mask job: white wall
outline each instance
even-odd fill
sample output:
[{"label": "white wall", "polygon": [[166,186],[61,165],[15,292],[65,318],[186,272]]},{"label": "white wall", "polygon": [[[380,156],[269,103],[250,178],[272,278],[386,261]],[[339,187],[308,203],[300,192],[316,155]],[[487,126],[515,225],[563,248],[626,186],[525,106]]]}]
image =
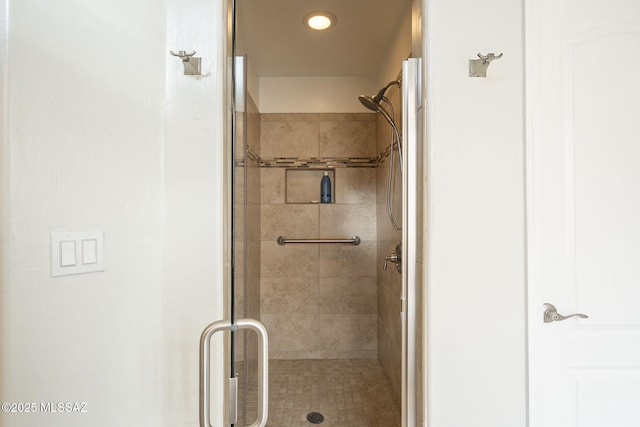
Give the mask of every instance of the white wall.
[{"label": "white wall", "polygon": [[382,46],[385,50],[384,60],[379,64],[379,68],[372,71],[369,76],[354,76],[346,77],[342,76],[290,77],[260,77],[257,86],[250,78],[250,92],[256,93],[252,88],[259,87],[258,96],[253,95],[261,113],[354,113],[371,111],[361,105],[357,98],[361,94],[370,95],[374,94],[387,83],[397,78],[402,68],[402,60],[408,57],[411,53],[411,4],[408,4],[397,27],[397,32],[389,41],[389,46]]},{"label": "white wall", "polygon": [[[412,53],[412,5],[410,1],[403,13],[400,21],[397,25],[397,31],[386,47],[384,58],[381,62],[376,74],[376,79],[375,86],[379,88],[383,87],[390,81],[397,79],[402,69],[402,60],[408,58]],[[421,52],[417,52],[413,57],[419,57]],[[377,88],[369,92],[375,92]]]},{"label": "white wall", "polygon": [[[161,406],[164,416],[162,426],[198,426],[198,344],[201,331],[212,321],[223,319],[226,303],[223,291],[226,264],[224,243],[227,239],[223,206],[225,198],[225,130],[227,122],[224,95],[227,81],[225,56],[226,36],[226,1],[194,0],[169,0],[167,11],[167,45],[164,50],[195,50],[202,59],[202,77],[184,76],[184,69],[179,59],[168,57],[166,80],[166,125],[164,159],[164,243],[162,320],[163,324],[163,401]],[[212,352],[212,425],[222,425],[223,362],[224,358],[219,337],[215,337],[216,344]]]},{"label": "white wall", "polygon": [[338,77],[260,77],[259,91],[259,112],[264,113],[346,113],[371,112],[361,105],[357,98],[361,94],[369,94],[377,92],[375,80],[368,77]]},{"label": "white wall", "polygon": [[[0,0],[0,336],[2,348],[4,348],[4,339],[9,333],[8,314],[1,302],[8,299],[7,283],[9,283],[10,251],[9,200],[10,189],[9,184],[10,168],[8,136],[9,110],[8,87],[8,57],[7,53],[8,43],[8,27],[7,0]],[[4,371],[6,364],[5,351],[0,351],[0,376]],[[4,396],[2,383],[0,380],[0,400]]]},{"label": "white wall", "polygon": [[[9,194],[2,197],[9,205],[10,271],[3,285],[2,312],[9,328],[3,331],[2,402],[87,402],[87,414],[0,414],[2,426],[45,425],[132,425],[143,420],[157,425],[161,414],[153,409],[160,398],[161,315],[162,213],[162,158],[164,79],[164,6],[151,0],[94,2],[20,0],[9,2],[8,66],[8,93],[10,116],[8,123],[9,173]],[[50,231],[105,230],[105,272],[55,278],[50,277],[49,235]]]},{"label": "white wall", "polygon": [[[77,426],[197,425],[198,337],[207,322],[223,317],[223,216],[222,207],[224,186],[222,160],[224,62],[213,59],[224,57],[225,2],[132,0],[88,1],[7,0],[9,7],[0,9],[3,35],[0,45],[3,96],[2,123],[1,227],[0,344],[0,402],[87,402],[87,414],[24,414],[0,413],[0,426],[30,425]],[[50,278],[49,237],[50,231],[105,230],[105,272]],[[179,60],[168,55],[168,50],[198,50],[206,76],[200,79],[183,77]],[[215,423],[220,425],[220,387],[214,390]],[[213,353],[222,361],[219,345]]]},{"label": "white wall", "polygon": [[[430,427],[522,427],[526,425],[525,367],[524,203],[523,166],[523,80],[522,3],[507,0],[473,1],[428,0],[426,4],[426,27],[427,101],[426,107],[428,154],[428,211],[427,225],[428,247],[427,262],[428,314],[428,419]],[[490,65],[487,78],[468,78],[468,60],[489,52],[504,53],[504,57]]]}]

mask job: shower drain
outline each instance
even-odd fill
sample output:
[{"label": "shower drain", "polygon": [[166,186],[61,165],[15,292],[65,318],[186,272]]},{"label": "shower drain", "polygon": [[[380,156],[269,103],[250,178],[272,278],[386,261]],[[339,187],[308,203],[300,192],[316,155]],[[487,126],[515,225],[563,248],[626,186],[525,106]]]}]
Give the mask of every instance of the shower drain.
[{"label": "shower drain", "polygon": [[324,421],[324,417],[321,413],[315,412],[311,412],[309,413],[308,413],[306,418],[310,423],[315,424],[319,424],[323,422]]}]

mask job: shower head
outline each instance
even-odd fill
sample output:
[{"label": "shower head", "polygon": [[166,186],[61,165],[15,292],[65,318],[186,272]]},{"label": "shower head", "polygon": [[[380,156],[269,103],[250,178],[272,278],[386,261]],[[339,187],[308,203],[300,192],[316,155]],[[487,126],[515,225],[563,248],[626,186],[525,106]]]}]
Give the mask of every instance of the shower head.
[{"label": "shower head", "polygon": [[378,102],[376,102],[372,96],[364,95],[359,95],[358,98],[362,105],[366,107],[366,108],[375,112],[378,112],[380,105]]},{"label": "shower head", "polygon": [[358,96],[359,100],[363,106],[372,111],[381,113],[390,124],[394,123],[392,119],[388,113],[379,103],[383,100],[387,101],[384,95],[387,90],[393,85],[400,87],[401,83],[400,80],[396,80],[390,82],[380,90],[377,94],[372,96],[362,95]]},{"label": "shower head", "polygon": [[371,110],[382,115],[389,123],[392,127],[396,126],[394,121],[389,114],[385,108],[380,105],[380,100],[386,100],[383,94],[378,100],[374,97],[363,95],[359,95],[358,98],[362,105]]}]

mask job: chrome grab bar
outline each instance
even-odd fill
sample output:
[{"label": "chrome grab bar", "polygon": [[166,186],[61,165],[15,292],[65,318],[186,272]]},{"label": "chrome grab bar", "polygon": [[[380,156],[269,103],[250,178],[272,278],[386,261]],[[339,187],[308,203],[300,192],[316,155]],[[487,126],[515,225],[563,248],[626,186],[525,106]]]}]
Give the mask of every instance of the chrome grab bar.
[{"label": "chrome grab bar", "polygon": [[216,333],[221,331],[230,330],[234,327],[238,329],[250,329],[256,332],[258,339],[258,344],[260,356],[258,360],[258,412],[256,421],[248,427],[265,427],[268,417],[268,337],[266,329],[263,324],[256,320],[252,319],[238,319],[233,326],[230,321],[224,320],[213,322],[204,329],[201,335],[200,342],[200,401],[199,405],[200,413],[200,427],[212,427],[210,423],[210,344],[212,336]]},{"label": "chrome grab bar", "polygon": [[278,245],[283,246],[287,244],[294,243],[349,243],[354,245],[358,245],[362,242],[359,236],[354,236],[349,239],[288,239],[284,236],[278,236],[277,241]]}]

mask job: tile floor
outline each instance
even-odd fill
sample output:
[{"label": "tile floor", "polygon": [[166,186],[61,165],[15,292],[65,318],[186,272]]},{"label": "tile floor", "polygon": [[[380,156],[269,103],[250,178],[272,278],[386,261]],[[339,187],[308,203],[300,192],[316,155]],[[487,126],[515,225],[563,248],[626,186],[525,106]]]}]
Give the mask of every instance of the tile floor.
[{"label": "tile floor", "polygon": [[[391,397],[387,381],[377,360],[365,359],[342,359],[340,360],[269,360],[269,418],[268,427],[305,427],[317,425],[323,427],[400,427],[400,410]],[[255,408],[257,397],[255,386],[250,388],[247,403],[247,415],[250,422],[255,419]],[[324,421],[319,424],[310,423],[306,417],[309,412],[318,412],[324,416]]]}]

